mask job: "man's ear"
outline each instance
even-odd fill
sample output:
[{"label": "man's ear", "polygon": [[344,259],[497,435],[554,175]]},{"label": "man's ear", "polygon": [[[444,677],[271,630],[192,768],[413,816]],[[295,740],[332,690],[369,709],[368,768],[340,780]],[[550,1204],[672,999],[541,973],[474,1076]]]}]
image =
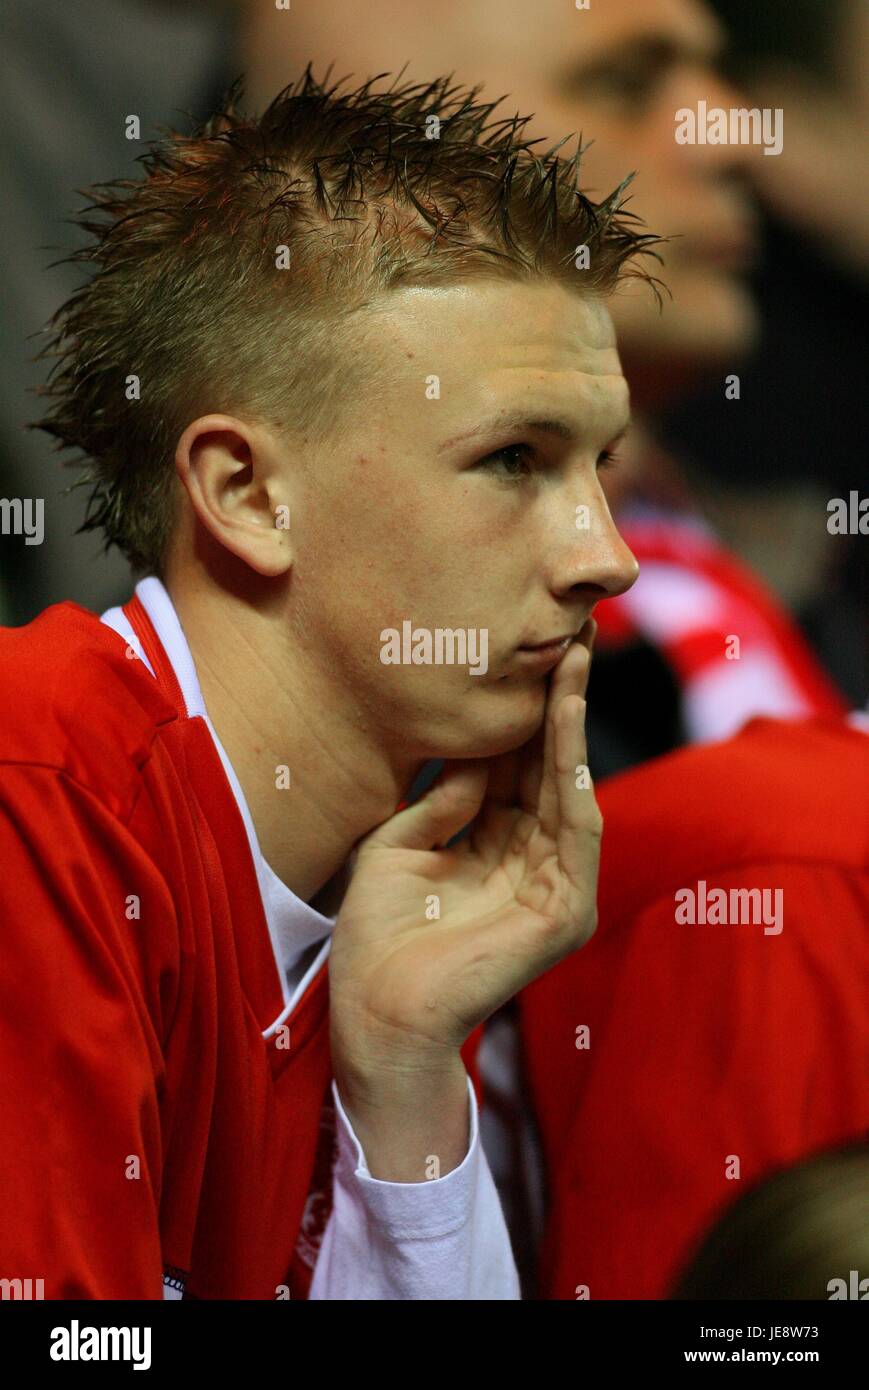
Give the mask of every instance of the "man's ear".
[{"label": "man's ear", "polygon": [[197,418],[185,430],[178,443],[175,459],[176,471],[190,501],[195,517],[216,541],[264,577],[276,577],[289,571],[293,559],[290,535],[290,500],[287,494],[288,481],[280,466],[283,454],[276,436],[269,430],[226,415],[213,414]]}]

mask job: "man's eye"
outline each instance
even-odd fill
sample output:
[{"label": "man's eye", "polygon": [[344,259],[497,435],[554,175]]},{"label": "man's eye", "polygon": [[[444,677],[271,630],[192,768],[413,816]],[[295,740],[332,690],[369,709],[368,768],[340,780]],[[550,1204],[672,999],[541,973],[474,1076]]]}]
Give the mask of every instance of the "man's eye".
[{"label": "man's eye", "polygon": [[[530,444],[522,443],[504,447],[481,461],[479,466],[493,471],[509,482],[520,481],[529,476],[534,470],[535,451]],[[612,450],[604,449],[598,457],[596,464],[598,471],[608,470],[617,466],[620,460],[619,456]]]},{"label": "man's eye", "polygon": [[626,68],[610,71],[602,75],[596,84],[597,94],[604,99],[630,110],[642,110],[652,102],[662,81],[663,73],[657,65],[644,65],[634,68]]},{"label": "man's eye", "polygon": [[519,443],[499,450],[481,461],[479,466],[495,471],[508,481],[518,481],[532,473],[533,448],[529,444]]},{"label": "man's eye", "polygon": [[610,84],[610,91],[618,99],[628,104],[635,105],[645,103],[650,98],[655,86],[655,74],[644,71],[626,72],[614,76]]}]

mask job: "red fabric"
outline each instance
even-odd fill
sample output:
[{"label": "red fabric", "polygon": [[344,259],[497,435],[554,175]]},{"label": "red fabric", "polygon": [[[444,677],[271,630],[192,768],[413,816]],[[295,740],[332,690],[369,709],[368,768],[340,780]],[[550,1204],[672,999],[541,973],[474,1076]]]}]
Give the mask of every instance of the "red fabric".
[{"label": "red fabric", "polygon": [[281,987],[243,822],[206,723],[186,715],[172,670],[142,606],[134,599],[126,610],[158,675],[157,682],[112,629],[77,604],[58,604],[21,629],[0,629],[0,920],[3,924],[3,969],[0,973],[0,1063],[5,1089],[0,1137],[0,1267],[5,1278],[44,1277],[46,1298],[162,1298],[164,1273],[193,1298],[274,1299],[282,1285],[304,1298],[329,1208],[334,1125],[330,1089],[327,968],[315,977],[282,1032],[261,1037],[284,1009]]},{"label": "red fabric", "polygon": [[[630,592],[599,605],[595,612],[601,647],[620,647],[632,633],[646,636],[659,648],[684,688],[716,666],[729,673],[732,667],[725,650],[728,636],[739,636],[744,655],[756,650],[777,666],[805,702],[805,714],[842,715],[847,712],[847,704],[827,676],[789,614],[757,577],[708,534],[673,517],[650,520],[619,520],[620,532],[640,564],[640,580]],[[683,570],[687,580],[696,579],[708,586],[709,607],[703,601],[673,636],[661,642],[656,634],[660,615],[645,606],[642,576],[656,565]]]},{"label": "red fabric", "polygon": [[[613,779],[598,790],[604,821],[599,928],[589,944],[519,995],[523,1046],[551,1187],[542,1263],[542,1297],[573,1300],[582,1284],[594,1299],[663,1299],[697,1241],[750,1182],[815,1151],[857,1138],[869,1131],[869,737],[841,721],[782,722],[756,719],[732,741],[678,752]],[[758,924],[690,925],[675,922],[675,892],[705,879],[710,888],[782,888],[783,930],[775,936]],[[730,1155],[740,1158],[741,1178],[728,1180],[725,1169]],[[590,1028],[589,1050],[576,1049],[576,1028]]]}]

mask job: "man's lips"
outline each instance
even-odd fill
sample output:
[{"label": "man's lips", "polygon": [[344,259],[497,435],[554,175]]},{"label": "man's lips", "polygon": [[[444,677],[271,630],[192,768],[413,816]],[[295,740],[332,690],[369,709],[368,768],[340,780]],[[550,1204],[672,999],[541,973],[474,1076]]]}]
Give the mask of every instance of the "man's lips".
[{"label": "man's lips", "polygon": [[705,264],[726,270],[747,271],[751,269],[757,258],[756,246],[751,241],[735,239],[704,243],[699,249],[699,257]]},{"label": "man's lips", "polygon": [[536,651],[551,647],[561,646],[565,647],[575,640],[577,633],[569,633],[547,639],[545,639],[539,643],[529,644],[522,644],[519,650],[532,650]]},{"label": "man's lips", "polygon": [[572,634],[560,640],[546,642],[532,647],[524,646],[517,649],[516,655],[521,665],[535,669],[543,670],[550,669],[556,665],[576,638]]},{"label": "man's lips", "polygon": [[714,231],[707,227],[699,228],[694,232],[689,231],[684,234],[682,246],[686,260],[698,261],[728,269],[743,270],[751,269],[757,259],[760,247],[757,229],[753,218],[747,216],[737,220],[719,224]]}]

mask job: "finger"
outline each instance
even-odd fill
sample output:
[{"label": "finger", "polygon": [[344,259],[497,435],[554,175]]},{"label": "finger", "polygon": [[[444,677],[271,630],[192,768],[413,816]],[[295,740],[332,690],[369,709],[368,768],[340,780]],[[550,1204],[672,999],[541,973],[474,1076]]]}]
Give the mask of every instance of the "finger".
[{"label": "finger", "polygon": [[[586,704],[580,697],[571,695],[560,703],[557,725],[557,772],[559,795],[559,820],[556,841],[559,864],[568,879],[577,891],[596,894],[599,848],[602,821],[586,762],[585,716]],[[584,775],[577,776],[576,767],[582,768]]]},{"label": "finger", "polygon": [[[584,702],[590,659],[590,652],[584,641],[578,639],[568,650],[553,675],[547,706],[543,766],[537,812],[541,827],[554,838],[557,830],[559,815],[559,793],[556,763],[556,720],[560,706],[568,696],[577,696]],[[589,639],[588,623],[582,629],[580,636]]]},{"label": "finger", "polygon": [[557,703],[568,695],[575,694],[585,700],[590,670],[592,648],[597,625],[589,618],[553,673],[552,690]]},{"label": "finger", "polygon": [[433,785],[414,803],[391,817],[360,841],[357,848],[361,854],[368,848],[382,847],[429,850],[443,846],[478,814],[486,792],[488,769],[486,760],[448,761]]},{"label": "finger", "polygon": [[579,640],[583,641],[589,650],[590,656],[593,655],[596,638],[598,631],[598,625],[596,621],[593,617],[589,617],[579,635]]},{"label": "finger", "polygon": [[[527,755],[523,761],[520,773],[519,800],[522,809],[530,814],[539,814],[541,786],[544,768],[545,736],[547,725],[545,716],[539,730],[527,746]],[[597,631],[597,623],[589,618],[575,639],[591,653]],[[585,695],[585,686],[581,685],[576,692]]]},{"label": "finger", "polygon": [[544,719],[544,735],[542,768],[537,809],[538,819],[543,830],[554,839],[558,814],[558,803],[556,779],[556,750],[555,711],[557,707],[555,691],[555,678],[554,676],[548,695]]},{"label": "finger", "polygon": [[587,654],[584,664],[578,671],[578,683],[574,693],[585,699],[590,671],[595,639],[597,634],[597,624],[593,618],[589,618],[583,626],[579,633],[575,644],[584,647]]}]

